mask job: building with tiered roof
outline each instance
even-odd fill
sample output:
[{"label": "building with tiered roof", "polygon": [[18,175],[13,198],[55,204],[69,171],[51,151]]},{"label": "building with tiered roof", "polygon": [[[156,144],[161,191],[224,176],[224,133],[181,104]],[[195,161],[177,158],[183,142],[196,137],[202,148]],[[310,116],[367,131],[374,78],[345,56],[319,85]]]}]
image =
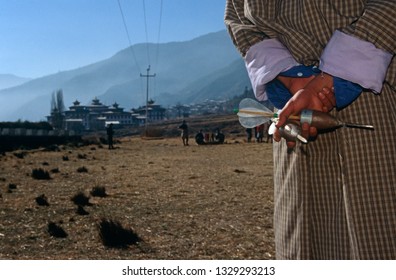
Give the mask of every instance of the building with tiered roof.
[{"label": "building with tiered roof", "polygon": [[[125,111],[115,102],[113,105],[109,106],[102,104],[96,96],[92,101],[90,105],[82,105],[78,100],[74,101],[72,106],[69,107],[69,110],[64,111],[63,118],[64,129],[69,130],[81,131],[88,130],[101,130],[111,123],[117,126],[135,126],[144,125],[146,117],[145,112],[146,112],[145,107],[141,107],[138,109],[129,111]],[[147,114],[149,122],[155,122],[163,120],[165,116],[165,109],[159,105],[149,104]],[[51,116],[47,117],[49,122],[52,123],[54,116],[52,113]]]}]

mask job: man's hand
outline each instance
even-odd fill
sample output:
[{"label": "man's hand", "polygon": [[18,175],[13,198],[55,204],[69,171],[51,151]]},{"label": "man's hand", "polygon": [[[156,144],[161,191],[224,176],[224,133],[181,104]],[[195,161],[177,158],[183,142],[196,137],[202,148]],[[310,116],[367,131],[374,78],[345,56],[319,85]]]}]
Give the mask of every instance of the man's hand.
[{"label": "man's hand", "polygon": [[[302,89],[296,89],[303,84],[301,83],[297,83],[292,80],[285,81],[280,79],[289,89],[293,96],[292,97],[281,111],[278,122],[276,123],[276,127],[279,128],[284,126],[290,116],[299,114],[304,109],[309,109],[326,112],[331,111],[335,106],[335,98],[333,90],[333,80],[332,76],[323,73],[322,75],[319,75],[310,79]],[[310,137],[315,137],[317,134],[317,129],[314,127],[310,127],[308,123],[301,124],[302,132],[302,136],[307,139]],[[281,137],[277,128],[274,135],[274,141],[280,141]],[[295,146],[295,142],[289,141],[287,144],[289,148],[293,148]],[[293,78],[297,80],[302,78]]]}]

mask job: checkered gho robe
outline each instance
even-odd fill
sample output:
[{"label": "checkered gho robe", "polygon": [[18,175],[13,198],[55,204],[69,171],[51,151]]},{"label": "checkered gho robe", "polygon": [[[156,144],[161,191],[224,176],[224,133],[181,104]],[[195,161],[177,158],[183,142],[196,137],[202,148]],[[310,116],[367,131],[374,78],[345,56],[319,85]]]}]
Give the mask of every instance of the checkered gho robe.
[{"label": "checkered gho robe", "polygon": [[[350,122],[374,125],[375,131],[347,128],[340,128],[333,132],[319,135],[317,140],[306,145],[300,144],[292,151],[288,152],[284,141],[274,144],[274,170],[275,208],[274,221],[276,253],[278,259],[396,259],[396,60],[394,57],[388,69],[382,92],[377,95],[370,92],[363,92],[358,99],[345,109],[333,112],[338,118]],[[336,29],[372,43],[377,47],[394,55],[396,47],[396,0],[337,0],[333,1],[309,0],[272,1],[258,0],[227,0],[225,19],[231,38],[241,54],[245,55],[250,46],[267,38],[277,38],[286,46],[297,61],[306,65],[317,64],[323,49]]]}]

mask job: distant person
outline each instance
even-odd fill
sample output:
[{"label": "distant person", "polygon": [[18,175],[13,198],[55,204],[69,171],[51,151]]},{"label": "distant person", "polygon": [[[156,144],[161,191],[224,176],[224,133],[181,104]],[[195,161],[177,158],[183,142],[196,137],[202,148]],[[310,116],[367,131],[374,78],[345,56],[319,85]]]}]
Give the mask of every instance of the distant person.
[{"label": "distant person", "polygon": [[112,123],[108,125],[107,130],[108,145],[108,149],[114,149],[113,142],[113,138],[114,132],[113,125]]},{"label": "distant person", "polygon": [[189,145],[188,143],[189,139],[188,130],[188,126],[185,120],[184,119],[182,123],[179,127],[182,131],[181,136],[183,143],[184,146],[188,146]]},{"label": "distant person", "polygon": [[205,144],[203,130],[201,129],[195,136],[195,140],[198,145],[202,145]]},{"label": "distant person", "polygon": [[225,139],[225,135],[222,133],[221,133],[220,129],[217,129],[214,137],[215,142],[219,144],[223,144]]},{"label": "distant person", "polygon": [[256,139],[258,143],[263,142],[264,130],[264,124],[259,124],[261,125],[256,126]]},{"label": "distant person", "polygon": [[271,126],[272,122],[270,119],[265,125],[264,129],[264,133],[266,136],[266,143],[273,143],[273,138],[272,134],[269,133],[269,129]]},{"label": "distant person", "polygon": [[204,139],[205,143],[209,143],[210,141],[210,134],[209,133],[205,133],[204,135]]},{"label": "distant person", "polygon": [[252,138],[252,128],[246,128],[247,138],[247,142],[250,143]]}]

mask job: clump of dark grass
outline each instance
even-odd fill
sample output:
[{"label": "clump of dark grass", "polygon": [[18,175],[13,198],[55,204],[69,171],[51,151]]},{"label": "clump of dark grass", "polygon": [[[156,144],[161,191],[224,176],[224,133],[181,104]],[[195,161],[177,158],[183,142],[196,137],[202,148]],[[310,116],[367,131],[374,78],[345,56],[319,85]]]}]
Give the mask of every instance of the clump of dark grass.
[{"label": "clump of dark grass", "polygon": [[83,192],[79,192],[70,199],[74,202],[74,204],[81,206],[89,206],[93,205],[89,202],[89,197],[86,196]]},{"label": "clump of dark grass", "polygon": [[64,231],[64,229],[53,222],[49,222],[48,225],[47,230],[50,235],[57,238],[65,238],[69,235]]},{"label": "clump of dark grass", "polygon": [[40,206],[49,206],[50,204],[48,202],[47,197],[43,194],[35,198],[36,203]]},{"label": "clump of dark grass", "polygon": [[78,154],[77,157],[79,159],[87,159],[87,155],[85,154]]},{"label": "clump of dark grass", "polygon": [[79,167],[77,170],[77,172],[82,173],[87,173],[88,171],[88,169],[86,167],[82,166],[83,167]]},{"label": "clump of dark grass", "polygon": [[14,152],[13,155],[18,158],[21,159],[22,159],[28,154],[25,152]]},{"label": "clump of dark grass", "polygon": [[106,197],[107,195],[105,187],[97,186],[93,188],[92,189],[90,192],[91,195],[95,197]]},{"label": "clump of dark grass", "polygon": [[80,215],[89,215],[89,212],[86,211],[83,206],[79,205],[78,206],[78,207],[76,211],[77,214]]},{"label": "clump of dark grass", "polygon": [[123,227],[120,223],[112,220],[102,219],[98,226],[99,230],[99,234],[102,242],[104,246],[108,247],[117,248],[126,248],[130,245],[136,245],[143,240],[131,229],[127,229]]},{"label": "clump of dark grass", "polygon": [[9,191],[10,190],[17,189],[17,185],[12,183],[11,182],[8,186]]},{"label": "clump of dark grass", "polygon": [[59,173],[60,172],[59,168],[53,168],[52,170],[51,168],[51,173]]},{"label": "clump of dark grass", "polygon": [[65,155],[66,156],[62,156],[63,161],[69,161],[69,157]]},{"label": "clump of dark grass", "polygon": [[31,176],[35,179],[40,180],[47,180],[51,179],[49,172],[44,170],[40,168],[36,169],[33,169],[32,172]]}]

